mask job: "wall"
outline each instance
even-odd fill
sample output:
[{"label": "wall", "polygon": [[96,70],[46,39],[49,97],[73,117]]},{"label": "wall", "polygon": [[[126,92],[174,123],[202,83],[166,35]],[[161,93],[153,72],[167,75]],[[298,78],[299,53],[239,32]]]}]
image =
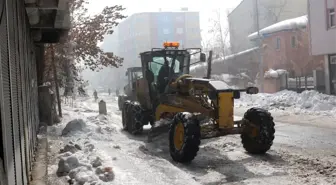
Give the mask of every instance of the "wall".
[{"label": "wall", "polygon": [[[230,30],[230,42],[234,53],[242,51],[255,46],[256,43],[250,42],[247,38],[248,35],[257,31],[256,18],[256,5],[255,0],[243,0],[240,5],[230,13],[228,17]],[[301,16],[307,14],[307,0],[258,0],[260,30],[275,23],[284,20]]]},{"label": "wall", "polygon": [[151,14],[151,28],[152,26],[151,33],[152,33],[151,38],[152,47],[161,48],[164,41],[175,41],[180,42],[181,48],[196,47],[201,47],[201,38],[200,27],[199,12],[155,12]]},{"label": "wall", "polygon": [[250,48],[255,46],[248,40],[247,36],[251,33],[252,33],[256,30],[255,15],[255,5],[254,0],[243,0],[238,6],[238,7],[231,12],[228,16],[229,27],[230,35],[230,43],[232,48],[232,52],[235,53]]},{"label": "wall", "polygon": [[[310,34],[311,40],[311,51],[313,55],[320,55],[336,53],[336,28],[331,29],[327,29],[326,7],[326,0],[309,0],[308,10],[309,12],[309,27],[311,35]],[[336,0],[328,0],[328,6],[331,7],[335,7],[335,11],[336,9]]]},{"label": "wall", "polygon": [[199,13],[197,12],[188,12],[190,13],[185,13],[185,43],[183,46],[187,48],[201,48],[201,35],[200,24]]},{"label": "wall", "polygon": [[[323,56],[311,56],[309,52],[309,34],[306,29],[298,29],[300,30],[283,31],[272,34],[264,39],[263,42],[266,46],[264,50],[264,60],[265,70],[272,69],[285,69],[291,73],[290,75],[297,76],[312,75],[312,71],[316,69],[324,69]],[[293,49],[291,42],[292,37],[296,37],[296,45]],[[276,47],[276,41],[278,37],[280,40],[280,47],[278,50]]]}]

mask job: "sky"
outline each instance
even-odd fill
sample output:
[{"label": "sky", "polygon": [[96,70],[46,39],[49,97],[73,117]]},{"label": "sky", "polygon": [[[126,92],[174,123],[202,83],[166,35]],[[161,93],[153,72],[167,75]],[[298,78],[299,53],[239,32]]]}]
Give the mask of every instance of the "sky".
[{"label": "sky", "polygon": [[92,13],[97,13],[101,10],[106,6],[117,5],[122,5],[125,9],[124,14],[129,16],[135,13],[152,11],[153,12],[157,12],[161,8],[162,11],[177,11],[184,7],[188,8],[189,11],[196,11],[200,12],[200,24],[203,38],[208,36],[208,28],[211,27],[210,19],[217,17],[214,11],[219,10],[221,13],[221,22],[223,23],[222,27],[228,27],[226,18],[227,16],[226,12],[229,11],[231,12],[242,0],[180,0],[169,0],[165,1],[151,0],[91,0],[89,7],[89,11]]}]

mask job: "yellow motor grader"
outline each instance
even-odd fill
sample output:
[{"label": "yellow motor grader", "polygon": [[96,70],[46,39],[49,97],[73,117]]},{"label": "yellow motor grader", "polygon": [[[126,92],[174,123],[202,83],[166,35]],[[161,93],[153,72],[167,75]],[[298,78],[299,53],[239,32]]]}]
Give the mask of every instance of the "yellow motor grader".
[{"label": "yellow motor grader", "polygon": [[[142,68],[143,78],[136,80],[136,95],[137,97],[135,101],[127,100],[123,103],[122,116],[123,128],[132,134],[137,134],[142,132],[143,126],[150,123],[152,127],[148,137],[153,140],[155,133],[166,132],[169,130],[169,146],[170,154],[174,161],[185,163],[192,161],[198,152],[201,139],[217,137],[233,134],[240,134],[242,140],[243,146],[248,152],[256,154],[262,154],[267,152],[273,143],[275,132],[273,118],[268,111],[258,108],[250,108],[245,114],[242,120],[234,121],[234,99],[240,98],[240,92],[245,92],[249,94],[254,94],[258,93],[258,89],[254,87],[236,90],[231,88],[223,82],[210,79],[200,78],[194,78],[188,74],[190,69],[190,60],[192,55],[200,54],[200,61],[195,63],[201,63],[206,61],[206,57],[200,48],[179,49],[179,43],[175,42],[165,42],[163,48],[154,48],[150,51],[140,53]],[[200,124],[206,120],[206,123]]]}]

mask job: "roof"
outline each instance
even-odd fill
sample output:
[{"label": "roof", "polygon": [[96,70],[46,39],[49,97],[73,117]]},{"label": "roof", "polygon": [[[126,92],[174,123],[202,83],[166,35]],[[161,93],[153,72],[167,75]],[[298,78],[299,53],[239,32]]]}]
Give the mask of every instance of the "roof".
[{"label": "roof", "polygon": [[[305,15],[303,16],[291,19],[288,19],[277,23],[260,30],[260,33],[262,37],[266,36],[269,34],[271,34],[282,31],[294,30],[300,28],[306,28],[308,22],[308,18],[307,15]],[[255,32],[251,34],[247,37],[251,40],[257,39],[258,37],[258,32]]]}]

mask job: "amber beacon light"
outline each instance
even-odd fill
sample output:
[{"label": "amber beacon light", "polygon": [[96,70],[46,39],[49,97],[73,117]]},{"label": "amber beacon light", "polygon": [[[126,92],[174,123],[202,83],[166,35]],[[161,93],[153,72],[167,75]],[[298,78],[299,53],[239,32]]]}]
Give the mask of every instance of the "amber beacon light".
[{"label": "amber beacon light", "polygon": [[178,43],[180,42],[164,42],[163,46],[166,48],[169,47],[174,47],[178,48],[180,44]]}]

